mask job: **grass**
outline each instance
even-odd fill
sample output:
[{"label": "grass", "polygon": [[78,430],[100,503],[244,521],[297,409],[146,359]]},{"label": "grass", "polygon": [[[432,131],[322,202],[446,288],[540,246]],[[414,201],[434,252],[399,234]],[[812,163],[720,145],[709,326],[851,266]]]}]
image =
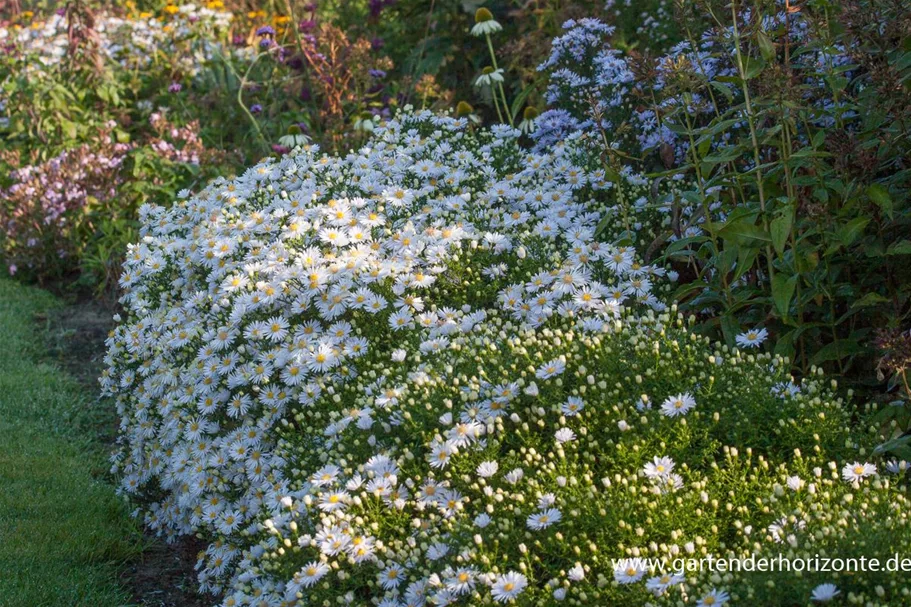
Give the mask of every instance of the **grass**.
[{"label": "grass", "polygon": [[142,540],[135,523],[129,518],[127,508],[104,476],[108,467],[104,443],[99,440],[99,424],[108,416],[96,406],[94,394],[56,367],[42,360],[45,344],[45,331],[37,320],[58,304],[49,293],[0,279],[0,483],[0,607],[84,606],[95,607],[118,606],[130,603],[129,595],[118,582],[122,563],[138,554]]}]

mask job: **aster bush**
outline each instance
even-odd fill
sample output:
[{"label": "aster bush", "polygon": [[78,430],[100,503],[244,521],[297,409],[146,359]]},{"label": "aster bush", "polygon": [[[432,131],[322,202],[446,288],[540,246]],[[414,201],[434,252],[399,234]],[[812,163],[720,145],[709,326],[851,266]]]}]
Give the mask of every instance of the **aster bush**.
[{"label": "aster bush", "polygon": [[407,112],[380,126],[367,146],[340,158],[308,146],[255,166],[235,180],[218,179],[197,195],[142,209],[141,238],[129,251],[122,280],[125,316],[109,339],[103,390],[115,399],[123,422],[114,468],[148,525],[169,539],[193,533],[208,543],[198,563],[200,585],[222,605],[457,605],[650,604],[655,605],[792,604],[835,593],[872,605],[899,605],[910,589],[901,574],[804,573],[789,580],[757,573],[665,572],[639,559],[767,554],[891,557],[911,544],[904,462],[875,462],[870,451],[879,429],[853,416],[820,371],[794,381],[787,360],[768,354],[747,354],[693,333],[693,320],[661,302],[674,277],[622,243],[627,230],[618,206],[639,187],[633,173],[609,181],[590,141],[578,136],[541,154],[522,151],[515,128],[474,129],[469,120]]}]

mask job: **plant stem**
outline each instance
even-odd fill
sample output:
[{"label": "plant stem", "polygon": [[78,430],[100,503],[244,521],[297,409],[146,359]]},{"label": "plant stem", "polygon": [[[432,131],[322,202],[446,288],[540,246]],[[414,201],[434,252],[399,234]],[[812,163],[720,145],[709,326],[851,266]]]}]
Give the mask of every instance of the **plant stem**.
[{"label": "plant stem", "polygon": [[[509,105],[507,100],[502,82],[500,82],[498,87],[503,101],[504,110],[508,119],[510,126],[514,126],[514,120],[509,108]],[[491,39],[489,34],[485,34],[486,41],[490,54],[494,71],[498,70],[497,62]],[[493,93],[496,98],[496,88],[494,88]],[[499,120],[502,122],[502,115]]]}]

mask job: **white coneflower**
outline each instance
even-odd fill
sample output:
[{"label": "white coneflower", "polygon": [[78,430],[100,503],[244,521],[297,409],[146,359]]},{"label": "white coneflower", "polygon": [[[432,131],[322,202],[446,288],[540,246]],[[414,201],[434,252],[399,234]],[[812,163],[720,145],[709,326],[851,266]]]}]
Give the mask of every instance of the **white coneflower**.
[{"label": "white coneflower", "polygon": [[491,86],[495,84],[504,82],[504,73],[501,68],[495,69],[490,66],[483,68],[481,75],[475,80],[475,86]]},{"label": "white coneflower", "polygon": [[840,594],[840,590],[832,583],[823,583],[814,588],[811,595],[811,600],[818,602],[828,602],[834,599],[838,595]]},{"label": "white coneflower", "polygon": [[523,119],[519,124],[518,129],[524,134],[531,134],[537,129],[536,120],[539,114],[535,108],[531,107],[526,107],[523,113]]},{"label": "white coneflower", "polygon": [[459,101],[454,112],[457,118],[465,118],[470,122],[476,124],[480,124],[481,121],[479,116],[474,111],[473,106],[465,101]]},{"label": "white coneflower", "polygon": [[481,37],[502,31],[502,26],[494,19],[492,14],[487,8],[481,7],[475,12],[475,24],[471,30],[471,34],[477,37]]},{"label": "white coneflower", "polygon": [[296,125],[291,125],[288,129],[287,134],[279,138],[278,143],[281,145],[292,149],[299,146],[304,146],[310,144],[310,138],[302,132],[300,126]]},{"label": "white coneflower", "polygon": [[355,119],[353,127],[355,131],[371,133],[375,130],[375,119],[374,115],[368,112],[363,112]]},{"label": "white coneflower", "polygon": [[846,482],[858,482],[877,473],[877,468],[874,464],[854,462],[855,463],[847,464],[842,468],[842,476]]}]

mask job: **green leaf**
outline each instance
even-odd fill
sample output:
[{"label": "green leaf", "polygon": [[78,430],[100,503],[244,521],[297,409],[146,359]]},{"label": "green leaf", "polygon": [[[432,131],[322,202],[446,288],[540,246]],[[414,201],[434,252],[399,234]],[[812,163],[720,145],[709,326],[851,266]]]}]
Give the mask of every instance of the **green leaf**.
[{"label": "green leaf", "polygon": [[722,332],[727,343],[732,344],[734,343],[735,337],[739,332],[740,328],[739,324],[734,316],[729,314],[726,314],[721,317],[721,324]]},{"label": "green leaf", "polygon": [[755,247],[741,247],[739,251],[735,272],[732,278],[732,281],[737,281],[746,272],[752,267],[759,252],[759,248]]},{"label": "green leaf", "polygon": [[911,254],[911,240],[906,239],[901,241],[894,243],[887,248],[886,255],[906,255]]},{"label": "green leaf", "polygon": [[519,114],[517,114],[522,105],[529,96],[534,90],[534,86],[530,85],[525,87],[513,101],[511,108],[511,114],[514,118]]},{"label": "green leaf", "polygon": [[727,146],[729,147],[721,148],[714,153],[703,158],[703,162],[714,164],[728,162],[737,159],[742,154],[742,150],[737,146]]},{"label": "green leaf", "polygon": [[773,302],[781,317],[786,318],[789,316],[790,302],[796,289],[798,277],[797,275],[789,276],[781,272],[775,274],[771,282]]},{"label": "green leaf", "polygon": [[871,184],[867,189],[867,193],[871,200],[888,216],[890,220],[893,218],[893,203],[888,191],[886,188],[879,184]]},{"label": "green leaf", "polygon": [[771,237],[773,246],[776,252],[781,256],[784,252],[784,248],[791,231],[792,225],[792,216],[789,209],[786,213],[776,218],[771,222],[770,227]]},{"label": "green leaf", "polygon": [[866,293],[861,299],[854,302],[851,307],[852,309],[867,307],[877,305],[881,303],[887,303],[891,300],[876,293]]},{"label": "green leaf", "polygon": [[822,347],[811,359],[811,364],[818,365],[824,362],[831,361],[838,361],[850,355],[863,351],[864,349],[857,341],[851,340],[839,340]]},{"label": "green leaf", "polygon": [[772,61],[775,56],[775,48],[773,43],[767,34],[761,30],[757,32],[757,40],[760,51],[763,57],[766,61]]},{"label": "green leaf", "polygon": [[750,217],[727,222],[717,233],[723,238],[739,242],[747,242],[751,239],[770,242],[771,240],[768,234],[760,227],[754,224],[754,219]]},{"label": "green leaf", "polygon": [[763,59],[751,57],[747,57],[745,62],[744,71],[744,80],[750,80],[758,76],[766,67],[766,63]]},{"label": "green leaf", "polygon": [[861,217],[857,217],[840,228],[837,232],[836,237],[844,246],[848,246],[854,242],[861,234],[866,226],[870,221],[868,218]]}]

